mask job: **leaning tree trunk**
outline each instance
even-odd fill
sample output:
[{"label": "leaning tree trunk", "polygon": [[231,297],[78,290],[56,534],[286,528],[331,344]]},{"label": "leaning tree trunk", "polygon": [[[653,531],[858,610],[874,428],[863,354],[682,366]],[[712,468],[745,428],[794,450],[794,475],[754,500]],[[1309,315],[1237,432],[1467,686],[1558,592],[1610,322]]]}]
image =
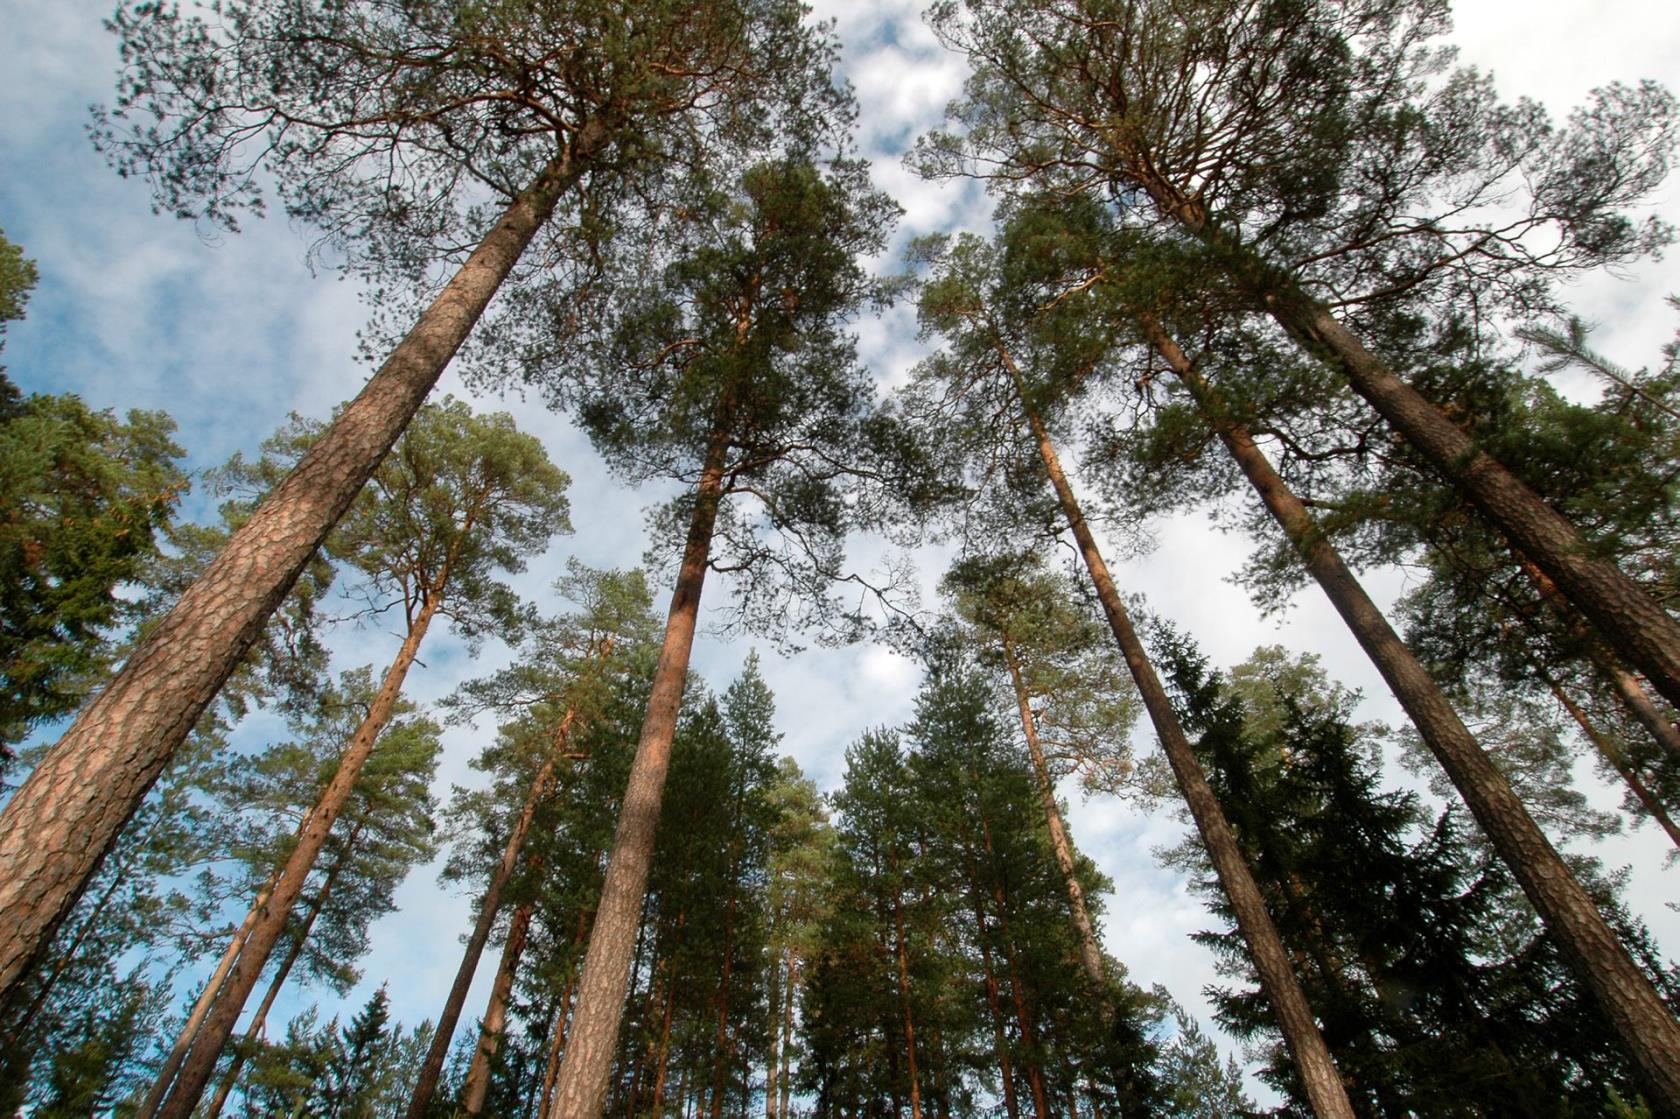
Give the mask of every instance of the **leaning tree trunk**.
[{"label": "leaning tree trunk", "polygon": [[1435,405],[1388,369],[1328,309],[1293,292],[1290,297],[1270,301],[1272,315],[1289,334],[1331,359],[1350,385],[1446,478],[1462,491],[1513,543],[1553,579],[1620,656],[1639,669],[1670,702],[1680,706],[1680,623],[1616,566],[1596,556],[1577,530],[1513,473],[1481,448]]},{"label": "leaning tree trunk", "polygon": [[[1444,477],[1473,502],[1516,547],[1533,559],[1609,642],[1619,657],[1639,669],[1668,701],[1680,708],[1680,622],[1612,563],[1600,559],[1572,525],[1504,465],[1483,450],[1436,405],[1396,375],[1325,306],[1308,296],[1291,280],[1260,264],[1238,267],[1239,279],[1261,298],[1269,315],[1296,341],[1340,370],[1350,386]],[[1234,254],[1241,250],[1209,224],[1204,208],[1148,169],[1139,178],[1164,214],[1210,245]]]},{"label": "leaning tree trunk", "polygon": [[[345,846],[344,853],[337,859],[325,878],[285,958],[276,973],[246,1032],[245,1039],[248,1047],[263,1035],[268,1015],[292,970],[300,958],[315,924],[324,908],[337,879],[348,860],[360,829],[353,831]],[[237,1051],[205,1113],[204,1119],[217,1119],[237,1082],[249,1050],[245,1048]]]},{"label": "leaning tree trunk", "polygon": [[245,946],[182,1065],[177,1079],[158,1112],[159,1119],[189,1119],[263,967],[283,931],[286,918],[327,840],[332,826],[350,800],[356,782],[379,736],[393,716],[406,675],[416,656],[427,629],[443,600],[434,594],[425,600],[365,717],[348,744],[333,777],[317,801],[261,917],[249,933]]},{"label": "leaning tree trunk", "polygon": [[517,907],[512,918],[473,1057],[462,1088],[462,1109],[468,1116],[482,1113],[489,1091],[493,1063],[505,1030],[515,974],[527,940],[534,912],[534,902],[526,901]]},{"label": "leaning tree trunk", "polygon": [[214,1004],[222,985],[237,959],[284,868],[277,867],[259,891],[243,922],[234,932],[217,967],[204,986],[178,1036],[172,1050],[159,1070],[145,1099],[135,1114],[135,1119],[151,1119],[155,1114],[209,1011]]},{"label": "leaning tree trunk", "polygon": [[1012,358],[1000,348],[1053,488],[1080,551],[1105,614],[1129,668],[1237,922],[1313,1110],[1322,1119],[1353,1119],[1354,1114],[1330,1053],[1288,959],[1288,955],[1235,838],[1130,619],[1061,465],[1043,422],[1029,404],[1024,384]]},{"label": "leaning tree trunk", "polygon": [[1078,879],[1071,843],[1056,798],[1055,789],[1044,754],[1020,663],[1010,639],[1003,637],[1003,650],[1016,698],[1023,730],[1044,807],[1053,853],[1065,882],[1070,901],[1070,919],[1079,942],[1082,966],[1095,991],[1106,996],[1106,982],[1101,953],[1087,907],[1083,887]]},{"label": "leaning tree trunk", "polygon": [[1618,774],[1645,810],[1659,825],[1676,847],[1680,849],[1680,831],[1664,805],[1639,775],[1618,743],[1592,723],[1586,713],[1549,674],[1541,672],[1541,678],[1548,689],[1606,761]]},{"label": "leaning tree trunk", "polygon": [[219,689],[247,653],[303,568],[398,438],[531,240],[610,138],[599,122],[588,123],[513,202],[376,373],[139,646],[112,681],[91,700],[0,813],[0,1004],[4,1001],[73,905],[121,830]]},{"label": "leaning tree trunk", "polygon": [[618,821],[606,875],[578,987],[578,995],[548,1119],[597,1119],[604,1110],[629,976],[629,968],[647,882],[673,739],[690,657],[713,531],[722,495],[728,441],[720,426],[708,448],[670,608],[662,649]]},{"label": "leaning tree trunk", "polygon": [[1149,319],[1142,324],[1155,346],[1194,395],[1219,436],[1414,723],[1495,848],[1633,1056],[1653,1103],[1666,1114],[1680,1115],[1680,1025],[1621,944],[1599,910],[1528,813],[1499,769],[1480,747],[1432,679],[1380,612],[1300,501],[1277,474],[1245,429],[1222,414],[1206,383],[1174,342]]},{"label": "leaning tree trunk", "polygon": [[576,707],[568,707],[556,730],[552,746],[533,779],[521,812],[509,836],[481,903],[479,913],[439,1019],[406,1113],[408,1119],[422,1119],[427,1114],[480,958],[493,930],[504,890],[518,868],[523,846],[537,810],[551,788],[559,758],[576,714]]}]

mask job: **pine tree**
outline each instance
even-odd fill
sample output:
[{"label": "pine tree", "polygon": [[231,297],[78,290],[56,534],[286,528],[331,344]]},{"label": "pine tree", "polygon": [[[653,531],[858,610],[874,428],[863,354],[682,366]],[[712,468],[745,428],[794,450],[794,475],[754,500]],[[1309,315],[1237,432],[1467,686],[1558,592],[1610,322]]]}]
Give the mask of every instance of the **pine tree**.
[{"label": "pine tree", "polygon": [[611,465],[638,479],[668,473],[693,487],[659,527],[685,518],[687,525],[661,658],[590,944],[552,1114],[594,1115],[603,1108],[654,840],[705,571],[725,564],[746,574],[735,583],[740,610],[750,622],[782,634],[808,620],[831,622],[842,612],[827,588],[841,572],[843,534],[871,513],[866,503],[847,503],[877,453],[882,431],[843,324],[879,290],[857,259],[879,249],[895,208],[869,186],[863,165],[837,161],[826,172],[791,158],[749,168],[730,192],[699,198],[697,220],[662,232],[676,243],[663,268],[638,259],[615,301],[619,311],[598,336],[580,336],[578,362],[536,371],[575,380],[554,382],[554,392],[574,401],[579,418]]},{"label": "pine tree", "polygon": [[[164,210],[227,224],[242,210],[260,205],[259,176],[272,174],[287,212],[322,231],[328,244],[395,280],[394,300],[443,262],[460,264],[368,382],[69,729],[5,808],[0,843],[0,998],[4,998],[81,893],[103,854],[325,537],[348,510],[538,232],[560,230],[561,258],[586,269],[611,213],[636,226],[635,199],[661,213],[672,166],[697,174],[714,159],[724,164],[783,128],[850,120],[827,79],[832,47],[788,0],[637,4],[630,19],[618,4],[553,7],[528,1],[465,9],[450,3],[355,3],[314,11],[279,0],[239,0],[207,18],[142,3],[114,17],[126,64],[114,110],[95,130],[123,173],[148,177]],[[550,223],[564,197],[582,221]]]},{"label": "pine tree", "polygon": [[516,571],[565,524],[565,475],[549,463],[537,441],[516,431],[506,414],[477,417],[462,403],[448,401],[426,409],[376,476],[366,498],[341,529],[333,544],[366,573],[374,591],[403,613],[404,641],[306,821],[259,919],[252,928],[157,1113],[167,1119],[183,1118],[192,1111],[261,968],[282,936],[288,915],[399,701],[403,682],[432,620],[442,614],[469,641],[498,626],[505,629],[518,620],[518,602],[512,591],[494,577],[497,570]]}]

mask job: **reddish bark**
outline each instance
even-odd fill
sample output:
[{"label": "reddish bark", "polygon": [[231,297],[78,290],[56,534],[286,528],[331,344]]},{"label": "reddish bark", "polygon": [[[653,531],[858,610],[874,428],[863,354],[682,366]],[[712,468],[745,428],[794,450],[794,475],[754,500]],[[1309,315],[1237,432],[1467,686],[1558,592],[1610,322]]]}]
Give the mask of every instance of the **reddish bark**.
[{"label": "reddish bark", "polygon": [[528,935],[535,908],[534,902],[527,901],[520,904],[514,912],[471,1063],[462,1088],[462,1109],[469,1115],[479,1115],[482,1111],[489,1091],[493,1061],[506,1027],[506,1020],[515,975]]},{"label": "reddish bark", "polygon": [[1175,343],[1150,319],[1142,324],[1158,350],[1191,391],[1225,444],[1416,726],[1494,846],[1631,1052],[1654,1104],[1680,1115],[1680,1026],[1584,890],[1417,659],[1390,626],[1298,498],[1280,478],[1244,428],[1224,415],[1203,379]]},{"label": "reddish bark", "polygon": [[282,481],[82,712],[0,813],[0,1003],[4,1002],[75,903],[118,834],[232,671],[242,661],[303,568],[401,434],[536,232],[610,138],[598,124],[587,125],[514,201],[355,399],[342,410],[289,476]]},{"label": "reddish bark", "polygon": [[617,828],[579,986],[578,1000],[548,1119],[580,1119],[602,1115],[623,1011],[634,941],[640,918],[674,736],[691,651],[714,525],[722,495],[728,438],[720,431],[713,439],[705,458],[684,552],[671,603],[664,640]]},{"label": "reddish bark", "polygon": [[1353,1112],[1335,1066],[1249,868],[1125,608],[1041,419],[1029,405],[1020,376],[1008,352],[999,351],[1015,381],[1020,403],[1064,515],[1072,531],[1105,614],[1153,724],[1256,967],[1260,980],[1314,1111],[1322,1119],[1353,1119]]},{"label": "reddish bark", "polygon": [[331,828],[349,802],[356,781],[395,710],[405,676],[443,599],[433,596],[424,602],[364,719],[347,746],[334,775],[312,811],[265,908],[248,935],[246,943],[183,1063],[176,1081],[158,1112],[159,1119],[189,1119],[264,965],[283,932],[286,919],[329,836]]}]

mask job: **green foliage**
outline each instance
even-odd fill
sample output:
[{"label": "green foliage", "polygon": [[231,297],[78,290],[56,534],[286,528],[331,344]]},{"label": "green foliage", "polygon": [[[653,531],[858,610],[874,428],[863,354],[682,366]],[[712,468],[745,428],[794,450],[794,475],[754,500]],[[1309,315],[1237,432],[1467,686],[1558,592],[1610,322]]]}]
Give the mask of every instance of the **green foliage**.
[{"label": "green foliage", "polygon": [[[1450,813],[1432,819],[1414,794],[1381,791],[1376,778],[1373,732],[1349,721],[1350,698],[1313,664],[1266,649],[1227,679],[1212,673],[1188,642],[1165,633],[1163,664],[1178,694],[1183,717],[1260,887],[1356,1105],[1375,1114],[1502,1114],[1514,1107],[1529,1115],[1601,1114],[1605,1084],[1629,1085],[1629,1068],[1606,1028],[1581,1030],[1597,1013],[1506,876]],[[1215,991],[1220,1019],[1242,1037],[1274,1038],[1271,1013],[1259,991],[1251,987]],[[1198,936],[1220,953],[1226,973],[1253,982],[1245,946],[1233,929]],[[1186,841],[1170,859],[1196,872],[1215,912],[1230,921],[1199,845]],[[1306,1106],[1282,1046],[1271,1041],[1265,1078]],[[1637,945],[1644,934],[1623,927]]]},{"label": "green foliage", "polygon": [[[616,259],[599,320],[560,330],[523,355],[523,375],[571,410],[613,468],[632,483],[665,476],[694,487],[715,459],[725,497],[712,537],[712,567],[739,574],[730,619],[782,640],[811,624],[836,637],[852,637],[863,620],[829,589],[836,581],[863,582],[844,570],[844,538],[853,528],[884,526],[903,449],[896,424],[875,406],[872,377],[857,364],[848,321],[885,292],[859,258],[880,251],[898,208],[869,184],[866,163],[836,159],[825,167],[792,158],[752,165],[726,188],[699,182],[683,208],[649,233],[645,253]],[[679,547],[695,498],[691,491],[654,514],[658,554],[669,558]]]},{"label": "green foliage", "polygon": [[[39,277],[35,262],[24,257],[22,248],[9,240],[0,230],[0,351],[3,351],[7,324],[25,318],[25,305]],[[4,367],[0,365],[0,423],[17,415],[21,401],[17,388],[4,376]]]},{"label": "green foliage", "polygon": [[390,1020],[388,995],[382,984],[348,1023],[340,1025],[336,1018],[318,1026],[314,1007],[292,1020],[282,1040],[262,1043],[250,1061],[247,1104],[250,1114],[305,1119],[394,1119],[405,1111],[408,1087],[426,1047],[428,1027],[408,1030]]},{"label": "green foliage", "polygon": [[170,440],[175,424],[163,413],[131,412],[125,422],[108,411],[92,411],[76,396],[33,396],[0,422],[0,507],[8,511],[0,527],[0,749],[22,740],[33,727],[73,711],[111,658],[117,628],[135,617],[121,591],[143,573],[188,481],[175,461],[183,452]]}]

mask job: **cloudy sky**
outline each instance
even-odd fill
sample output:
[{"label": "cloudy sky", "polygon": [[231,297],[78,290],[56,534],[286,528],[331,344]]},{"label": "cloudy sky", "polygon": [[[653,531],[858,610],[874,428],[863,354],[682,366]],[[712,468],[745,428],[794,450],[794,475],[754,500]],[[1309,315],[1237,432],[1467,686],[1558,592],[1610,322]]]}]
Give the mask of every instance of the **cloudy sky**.
[{"label": "cloudy sky", "polygon": [[[88,104],[108,98],[115,65],[113,44],[100,25],[109,8],[75,0],[4,0],[0,56],[0,227],[40,264],[41,279],[25,322],[12,326],[4,359],[11,376],[29,392],[78,392],[94,407],[165,409],[176,418],[191,467],[208,468],[254,446],[293,410],[318,417],[354,393],[367,371],[351,357],[365,309],[352,285],[304,267],[305,234],[280,220],[252,223],[238,236],[206,240],[191,226],[151,214],[144,185],[116,177],[91,150],[84,134]],[[1466,61],[1493,71],[1503,94],[1538,98],[1559,116],[1604,82],[1650,77],[1680,89],[1680,10],[1650,2],[1526,4],[1476,0],[1458,4],[1456,40]],[[819,13],[837,20],[847,71],[862,104],[863,150],[875,160],[877,182],[905,206],[902,236],[986,225],[988,208],[973,187],[921,183],[899,161],[914,137],[937,125],[964,77],[962,61],[944,54],[922,25],[916,0],[818,4]],[[1201,511],[1152,526],[1156,548],[1116,570],[1124,587],[1194,634],[1218,664],[1234,664],[1263,642],[1319,653],[1332,674],[1366,694],[1364,717],[1398,722],[1398,710],[1329,609],[1310,591],[1284,617],[1261,621],[1229,576],[1249,550],[1242,538],[1214,533]],[[1107,945],[1141,983],[1162,983],[1205,1017],[1200,989],[1213,978],[1211,959],[1187,937],[1207,922],[1181,880],[1156,868],[1150,849],[1176,839],[1182,825],[1169,815],[1147,816],[1111,800],[1082,803],[1070,788],[1074,837],[1116,882],[1105,931]],[[762,650],[787,750],[826,788],[839,781],[844,746],[865,728],[905,719],[918,677],[912,665],[882,648],[856,648],[786,657]],[[585,441],[538,405],[515,400],[481,402],[511,410],[572,476],[575,535],[561,540],[518,584],[537,596],[571,555],[598,566],[636,563],[645,546],[639,496],[610,481]],[[466,900],[440,891],[431,869],[422,869],[400,891],[401,912],[379,923],[355,1004],[388,978],[396,1014],[411,1022],[435,1014],[459,957],[456,933],[469,921]],[[1600,325],[1597,347],[1626,366],[1649,364],[1677,326],[1662,297],[1680,290],[1680,253],[1675,258],[1580,284],[1573,296],[1578,312]],[[1644,829],[1613,841],[1600,853],[1613,865],[1631,865],[1630,900],[1669,955],[1680,955],[1680,917],[1663,904],[1680,898],[1680,870],[1664,872],[1660,834]],[[860,326],[864,355],[883,383],[897,382],[917,357],[911,312],[902,308]],[[436,637],[408,688],[418,700],[437,699],[506,656],[493,646],[474,664],[457,643]],[[716,689],[729,682],[751,646],[714,634],[697,646],[696,667]],[[396,636],[363,629],[338,635],[338,667],[388,661]],[[440,785],[464,781],[485,730],[451,730]],[[1680,222],[1680,176],[1655,200],[1655,211]],[[1404,592],[1403,573],[1373,572],[1368,582],[1383,597]],[[467,396],[456,377],[446,374],[443,390]]]}]

